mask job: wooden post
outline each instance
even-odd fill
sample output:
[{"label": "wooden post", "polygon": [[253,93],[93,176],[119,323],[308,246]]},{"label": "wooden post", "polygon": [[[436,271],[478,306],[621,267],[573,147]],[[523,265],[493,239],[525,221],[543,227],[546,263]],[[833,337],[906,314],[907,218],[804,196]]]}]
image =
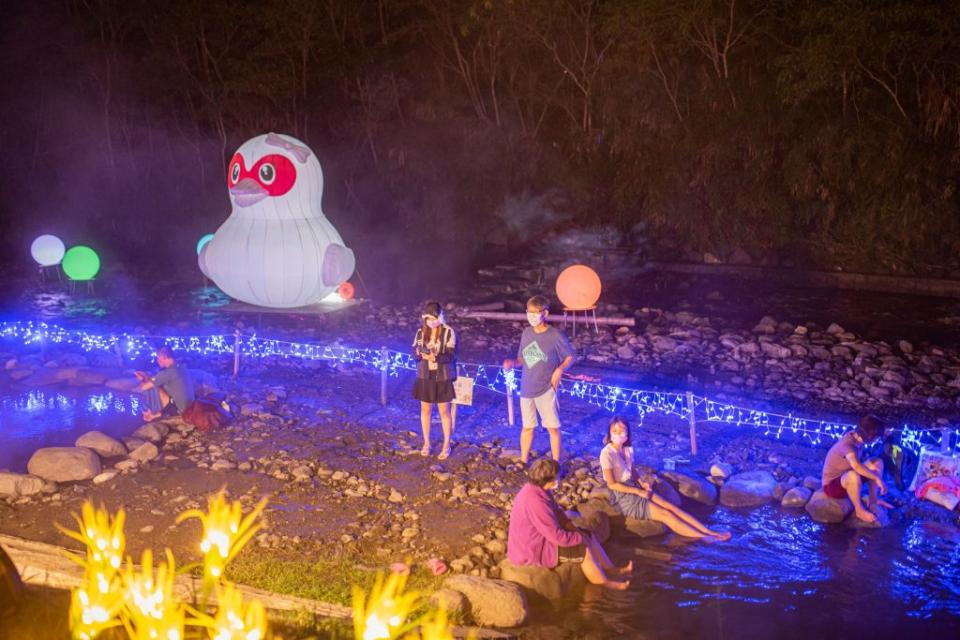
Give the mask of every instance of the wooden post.
[{"label": "wooden post", "polygon": [[950,452],[950,437],[951,433],[950,429],[944,428],[940,430],[941,434],[941,452],[946,454]]},{"label": "wooden post", "polygon": [[457,404],[455,401],[451,403],[450,411],[451,413],[451,435],[455,432],[456,425],[457,409]]},{"label": "wooden post", "polygon": [[508,424],[513,427],[515,423],[514,410],[514,406],[513,391],[509,386],[506,393],[507,397]]},{"label": "wooden post", "polygon": [[40,338],[41,354],[41,358],[43,362],[47,362],[47,342],[46,333],[42,333]]},{"label": "wooden post", "polygon": [[688,419],[691,454],[693,456],[697,456],[697,436],[696,429],[695,400],[693,392],[688,391],[686,394],[686,403],[688,411]]},{"label": "wooden post", "polygon": [[240,330],[236,328],[235,332],[234,351],[234,355],[233,376],[234,378],[238,377],[239,372],[240,360]]},{"label": "wooden post", "polygon": [[387,391],[388,369],[387,358],[388,360],[388,347],[382,346],[380,351],[381,361],[381,378],[380,401],[382,406],[387,406]]}]

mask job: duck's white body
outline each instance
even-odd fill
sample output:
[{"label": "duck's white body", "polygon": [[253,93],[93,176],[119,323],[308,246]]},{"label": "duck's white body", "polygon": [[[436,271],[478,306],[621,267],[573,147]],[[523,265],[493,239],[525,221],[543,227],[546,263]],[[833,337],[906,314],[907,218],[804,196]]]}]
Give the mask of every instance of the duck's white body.
[{"label": "duck's white body", "polygon": [[204,247],[198,261],[203,272],[224,292],[239,300],[261,306],[287,308],[303,306],[317,302],[332,292],[352,275],[356,259],[322,211],[323,174],[315,155],[296,138],[271,133],[248,140],[237,150],[228,167],[228,184],[232,206],[232,213]]}]

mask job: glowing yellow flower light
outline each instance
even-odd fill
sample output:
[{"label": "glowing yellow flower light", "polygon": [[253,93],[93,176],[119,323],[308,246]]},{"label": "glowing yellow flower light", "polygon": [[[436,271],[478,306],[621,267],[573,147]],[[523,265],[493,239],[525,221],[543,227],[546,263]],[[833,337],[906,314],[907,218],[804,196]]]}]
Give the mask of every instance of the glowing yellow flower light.
[{"label": "glowing yellow flower light", "polygon": [[231,583],[227,583],[222,587],[217,587],[217,612],[209,624],[209,636],[214,640],[261,640],[265,637],[266,627],[266,614],[262,603],[258,601],[253,601],[248,604],[244,604],[241,592]]},{"label": "glowing yellow flower light", "polygon": [[167,562],[160,562],[154,575],[152,550],[144,550],[139,574],[129,559],[122,576],[125,594],[124,622],[130,637],[139,640],[180,640],[183,635],[185,613],[183,607],[174,594],[175,570],[175,562],[172,553],[168,548],[165,552]]},{"label": "glowing yellow flower light", "polygon": [[85,545],[87,552],[85,561],[73,558],[87,568],[96,568],[102,571],[104,580],[109,581],[120,567],[125,546],[124,530],[125,514],[121,508],[113,519],[103,506],[97,509],[88,501],[82,505],[82,517],[73,516],[79,525],[78,532],[60,528],[63,533]]},{"label": "glowing yellow flower light", "polygon": [[382,573],[378,575],[369,597],[365,598],[362,589],[355,585],[353,591],[353,618],[356,638],[364,640],[392,640],[399,637],[416,624],[408,620],[410,614],[417,608],[420,598],[416,592],[403,593],[407,576],[392,572],[385,582]]},{"label": "glowing yellow flower light", "polygon": [[91,640],[104,630],[119,625],[118,615],[123,603],[122,589],[114,588],[103,591],[95,587],[90,589],[90,583],[95,580],[96,576],[86,576],[86,584],[72,591],[69,618],[72,637],[79,640]]},{"label": "glowing yellow flower light", "polygon": [[266,505],[266,499],[261,500],[251,513],[244,518],[240,501],[227,502],[223,488],[217,494],[209,499],[207,513],[195,509],[184,512],[177,519],[177,523],[193,517],[199,518],[203,526],[203,537],[199,548],[204,553],[205,580],[212,581],[220,579],[226,566],[262,526],[255,521]]}]

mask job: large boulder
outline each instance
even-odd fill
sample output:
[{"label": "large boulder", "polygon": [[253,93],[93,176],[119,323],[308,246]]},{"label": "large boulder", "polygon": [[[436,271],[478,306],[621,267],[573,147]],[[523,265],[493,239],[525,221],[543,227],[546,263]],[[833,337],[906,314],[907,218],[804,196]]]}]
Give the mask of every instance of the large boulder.
[{"label": "large boulder", "polygon": [[589,530],[602,545],[610,537],[610,516],[603,510],[594,510],[588,514],[573,512],[571,519],[574,525],[583,529]]},{"label": "large boulder", "polygon": [[676,506],[681,506],[682,498],[675,488],[668,482],[662,478],[657,478],[657,479],[653,486],[655,492],[667,501]]},{"label": "large boulder", "polygon": [[130,452],[129,459],[139,462],[146,462],[157,458],[159,454],[159,450],[157,446],[151,442],[146,442]]},{"label": "large boulder", "polygon": [[724,506],[735,507],[753,507],[769,503],[772,499],[777,482],[775,478],[770,472],[762,470],[756,470],[733,475],[725,482],[721,490],[720,501]]},{"label": "large boulder", "polygon": [[150,422],[144,424],[135,430],[132,436],[153,442],[160,442],[169,433],[169,427],[162,422]]},{"label": "large boulder", "polygon": [[557,600],[567,595],[585,583],[585,578],[579,563],[569,562],[559,564],[556,568],[552,569],[536,566],[519,566],[512,563],[509,558],[505,558],[499,565],[501,578],[519,585],[529,593],[543,598],[547,600]]},{"label": "large boulder", "polygon": [[717,496],[717,490],[715,486],[703,478],[689,475],[674,471],[664,471],[662,474],[668,481],[676,485],[681,495],[706,505],[712,505],[716,504]]},{"label": "large boulder", "polygon": [[801,508],[805,506],[810,499],[812,494],[811,490],[802,486],[797,486],[787,491],[784,495],[781,501],[781,506],[788,508]]},{"label": "large boulder", "polygon": [[44,484],[44,480],[38,477],[32,475],[0,471],[0,497],[20,497],[33,495],[39,493],[43,488]]},{"label": "large boulder", "polygon": [[101,462],[99,457],[93,450],[83,447],[50,447],[39,449],[33,454],[28,462],[28,473],[43,479],[56,482],[78,481],[91,479],[101,473]]},{"label": "large boulder", "polygon": [[665,534],[668,528],[662,523],[652,520],[641,520],[630,518],[624,518],[622,526],[628,532],[639,537],[651,537]]},{"label": "large boulder", "polygon": [[445,611],[451,619],[461,619],[469,610],[469,604],[465,596],[461,593],[451,589],[444,588],[436,591],[431,595],[429,601],[431,606],[439,610]]},{"label": "large boulder", "polygon": [[814,520],[824,523],[839,523],[846,519],[853,510],[853,506],[849,499],[845,498],[839,500],[828,497],[822,490],[818,490],[812,495],[805,508]]},{"label": "large boulder", "polygon": [[80,447],[85,447],[93,450],[102,456],[108,458],[126,455],[128,449],[120,442],[108,435],[98,431],[90,431],[80,436],[75,442],[75,446]]},{"label": "large boulder", "polygon": [[485,578],[476,576],[458,575],[447,579],[442,586],[462,593],[469,603],[471,615],[475,623],[482,626],[505,627],[514,627],[523,624],[527,618],[528,608],[526,596],[519,585],[511,581]]}]

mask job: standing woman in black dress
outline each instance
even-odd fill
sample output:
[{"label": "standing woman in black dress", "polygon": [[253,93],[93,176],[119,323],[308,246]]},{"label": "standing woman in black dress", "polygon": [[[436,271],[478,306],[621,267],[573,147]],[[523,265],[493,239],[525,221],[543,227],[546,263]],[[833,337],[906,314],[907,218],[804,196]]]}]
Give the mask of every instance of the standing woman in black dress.
[{"label": "standing woman in black dress", "polygon": [[456,339],[453,329],[446,325],[441,305],[433,301],[425,303],[422,315],[422,326],[418,329],[413,343],[414,354],[418,361],[417,376],[413,390],[413,397],[421,402],[420,418],[424,442],[421,455],[430,456],[430,440],[432,408],[436,404],[439,411],[443,433],[443,446],[438,458],[444,461],[450,454],[452,427],[450,404],[455,397],[454,384],[457,374],[455,353]]}]

